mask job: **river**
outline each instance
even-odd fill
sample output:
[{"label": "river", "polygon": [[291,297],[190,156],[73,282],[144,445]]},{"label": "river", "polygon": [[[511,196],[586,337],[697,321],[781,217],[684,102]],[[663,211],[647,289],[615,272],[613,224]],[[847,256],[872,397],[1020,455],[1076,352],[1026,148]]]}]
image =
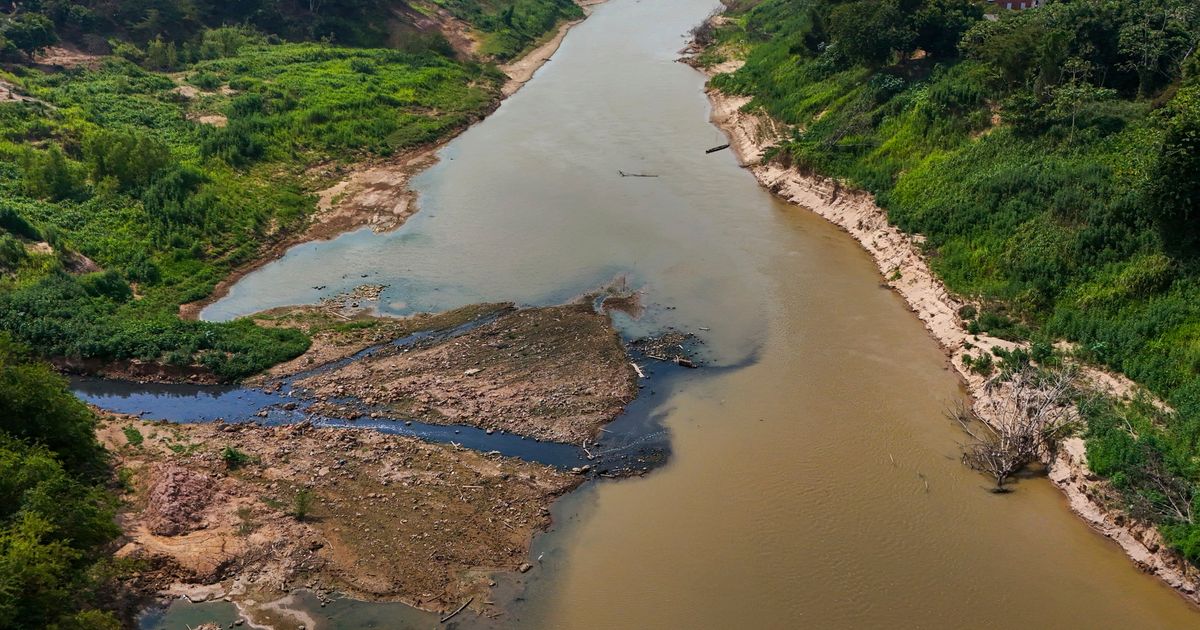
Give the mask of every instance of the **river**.
[{"label": "river", "polygon": [[[539,305],[560,302],[618,278],[645,292],[646,315],[617,322],[630,336],[672,325],[701,334],[711,363],[737,369],[700,370],[655,392],[654,409],[670,432],[670,462],[643,478],[591,483],[555,505],[556,527],[535,541],[533,572],[504,579],[495,599],[512,598],[499,625],[535,628],[666,627],[1197,627],[1200,614],[1068,512],[1063,498],[1044,478],[1023,479],[1010,496],[987,493],[988,481],[958,463],[959,431],[943,414],[963,393],[940,350],[897,296],[884,288],[871,260],[849,237],[814,215],[774,200],[726,151],[706,156],[704,149],[724,141],[710,122],[702,75],[675,61],[688,31],[718,5],[712,0],[611,0],[575,29],[532,82],[442,151],[440,162],[414,180],[422,210],[399,231],[381,235],[361,230],[327,242],[305,244],[245,278],[202,316],[223,320],[278,305],[306,303],[365,282],[386,284],[381,310],[398,315],[499,299]],[[331,627],[358,627],[396,605],[343,604]],[[618,171],[657,175],[621,178]]]}]

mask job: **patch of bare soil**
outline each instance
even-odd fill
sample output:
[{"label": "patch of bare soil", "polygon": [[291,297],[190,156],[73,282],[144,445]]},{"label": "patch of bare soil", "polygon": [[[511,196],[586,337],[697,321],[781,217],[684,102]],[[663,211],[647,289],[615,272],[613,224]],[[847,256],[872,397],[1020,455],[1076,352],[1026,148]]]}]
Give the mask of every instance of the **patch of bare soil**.
[{"label": "patch of bare soil", "polygon": [[637,394],[636,377],[619,338],[606,315],[596,313],[587,302],[562,306],[503,311],[495,318],[463,334],[406,347],[385,349],[333,370],[297,381],[297,385],[319,399],[315,409],[332,416],[346,416],[347,408],[329,400],[353,397],[370,409],[384,409],[387,415],[437,424],[463,424],[559,442],[578,443],[594,439],[602,426],[614,419]]},{"label": "patch of bare soil", "polygon": [[66,69],[81,67],[92,69],[98,68],[105,56],[85,52],[72,47],[58,46],[52,46],[44,49],[35,56],[34,60],[38,65],[51,66]]},{"label": "patch of bare soil", "polygon": [[192,100],[198,98],[202,93],[200,89],[194,86],[186,84],[181,84],[171,90],[177,94],[179,94],[183,99]]},{"label": "patch of bare soil", "polygon": [[18,87],[4,80],[0,80],[0,102],[10,102],[12,101],[41,103],[45,105],[43,101],[28,96],[21,93]]},{"label": "patch of bare soil", "polygon": [[195,122],[216,127],[224,127],[228,124],[228,120],[225,115],[217,114],[204,114],[194,118]]},{"label": "patch of bare soil", "polygon": [[109,361],[98,359],[78,359],[67,357],[54,357],[49,360],[56,369],[71,374],[98,376],[113,379],[141,382],[215,384],[222,381],[208,368],[200,365],[184,366],[172,365],[157,361],[131,360]]},{"label": "patch of bare soil", "polygon": [[399,26],[392,29],[392,45],[397,46],[403,43],[410,35],[412,28],[423,32],[438,31],[443,35],[460,58],[469,59],[476,56],[479,46],[478,35],[469,24],[451,14],[448,10],[431,2],[425,3],[409,2],[396,4],[392,9]]},{"label": "patch of bare soil", "polygon": [[[268,602],[301,587],[323,594],[341,592],[365,599],[401,601],[430,610],[447,611],[474,595],[478,608],[486,604],[490,570],[518,570],[526,561],[532,533],[550,525],[549,506],[556,497],[580,484],[582,478],[545,466],[367,430],[313,428],[306,424],[277,427],[217,424],[172,425],[111,416],[103,420],[97,434],[130,476],[127,506],[120,517],[128,540],[118,555],[145,560],[147,566],[171,567],[157,573],[153,590],[187,595],[194,600],[225,597],[247,606]],[[243,454],[248,462],[231,470],[221,453],[228,448]],[[139,445],[130,444],[126,434],[135,430],[144,437]],[[303,496],[312,497],[302,519]]]}]

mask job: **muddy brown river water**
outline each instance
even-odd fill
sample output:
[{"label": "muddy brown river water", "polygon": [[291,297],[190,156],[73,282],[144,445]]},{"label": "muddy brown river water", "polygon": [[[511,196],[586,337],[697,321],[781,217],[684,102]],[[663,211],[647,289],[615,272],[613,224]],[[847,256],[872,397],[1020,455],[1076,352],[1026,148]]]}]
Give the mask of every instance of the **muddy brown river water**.
[{"label": "muddy brown river water", "polygon": [[[611,0],[570,33],[549,64],[491,117],[444,148],[441,162],[416,179],[422,211],[394,234],[355,232],[329,242],[305,244],[246,278],[202,316],[221,320],[280,305],[309,302],[365,282],[388,284],[382,310],[399,314],[499,299],[531,304],[558,303],[618,277],[645,291],[646,316],[618,322],[631,335],[672,325],[701,334],[711,363],[737,369],[697,371],[654,393],[673,446],[670,463],[643,478],[590,484],[555,505],[556,528],[535,540],[533,571],[504,580],[494,599],[512,598],[497,624],[533,628],[923,627],[938,628],[1156,628],[1200,626],[1200,614],[1164,586],[1138,571],[1117,548],[1070,514],[1061,495],[1044,479],[1023,479],[1007,497],[988,494],[986,481],[957,462],[959,432],[942,414],[962,393],[941,352],[897,296],[885,289],[870,259],[851,239],[813,214],[775,201],[726,151],[707,156],[703,150],[723,140],[710,123],[701,74],[676,61],[687,31],[717,6],[713,0]],[[428,626],[429,617],[401,615],[397,606],[341,602],[327,612],[308,607],[326,628]],[[654,178],[620,178],[617,170],[659,175]]]}]

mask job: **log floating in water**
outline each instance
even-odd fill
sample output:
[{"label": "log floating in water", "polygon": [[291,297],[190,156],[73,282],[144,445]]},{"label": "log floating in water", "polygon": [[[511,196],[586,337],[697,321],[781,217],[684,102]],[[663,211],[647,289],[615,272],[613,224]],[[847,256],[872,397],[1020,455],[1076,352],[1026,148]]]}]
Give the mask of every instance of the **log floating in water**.
[{"label": "log floating in water", "polygon": [[618,169],[618,173],[623,177],[634,177],[655,178],[659,175],[655,174],[629,173],[619,170]]},{"label": "log floating in water", "polygon": [[730,147],[730,143],[726,143],[721,145],[710,148],[705,151],[706,154],[709,154],[726,149]]}]

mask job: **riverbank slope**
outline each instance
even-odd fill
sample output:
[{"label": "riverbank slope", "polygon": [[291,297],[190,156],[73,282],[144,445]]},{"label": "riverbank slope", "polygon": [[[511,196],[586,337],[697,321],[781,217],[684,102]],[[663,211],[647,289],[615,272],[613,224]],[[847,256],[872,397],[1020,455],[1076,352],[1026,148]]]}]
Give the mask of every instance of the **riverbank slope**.
[{"label": "riverbank slope", "polygon": [[[948,361],[967,387],[975,414],[985,421],[997,422],[997,393],[989,387],[991,380],[968,367],[974,357],[1017,348],[1019,343],[968,331],[959,312],[970,303],[952,294],[932,270],[921,249],[921,238],[901,231],[889,222],[886,211],[879,207],[869,193],[847,187],[836,179],[763,160],[763,156],[790,132],[789,127],[761,112],[744,111],[751,97],[729,95],[711,87],[706,91],[712,104],[712,121],[726,132],[739,160],[767,190],[789,203],[811,210],[844,230],[872,256],[887,286],[898,293],[947,353]],[[1115,489],[1088,469],[1085,444],[1080,436],[1067,438],[1048,464],[1049,479],[1065,494],[1071,509],[1098,532],[1117,542],[1139,568],[1153,574],[1194,603],[1200,603],[1200,572],[1166,544],[1154,524],[1130,516],[1114,506],[1119,504]],[[1081,376],[1093,389],[1126,401],[1143,390],[1125,376],[1083,366]],[[736,71],[742,62],[734,60],[699,69],[709,76]]]}]

